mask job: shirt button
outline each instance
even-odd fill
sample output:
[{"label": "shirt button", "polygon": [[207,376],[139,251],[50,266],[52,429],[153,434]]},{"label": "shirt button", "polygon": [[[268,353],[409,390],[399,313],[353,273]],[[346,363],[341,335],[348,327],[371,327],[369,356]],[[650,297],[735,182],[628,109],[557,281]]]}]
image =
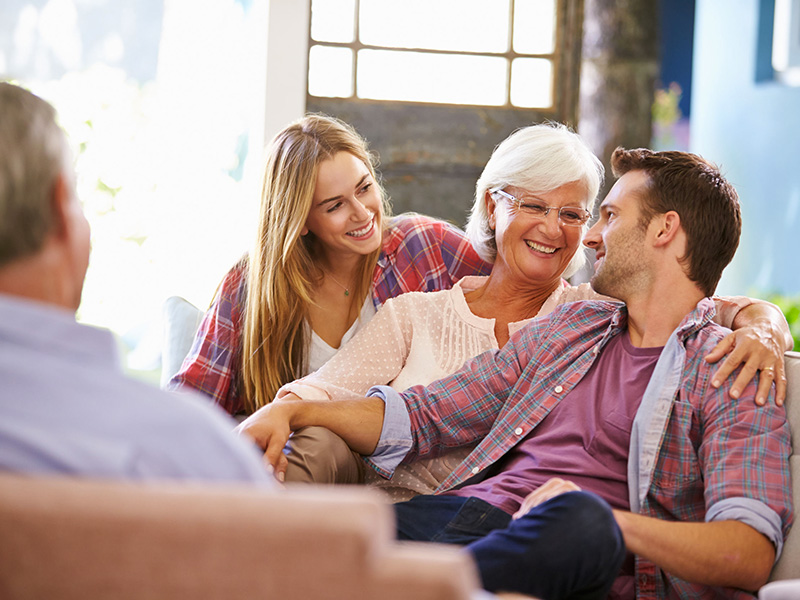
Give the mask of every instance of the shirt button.
[{"label": "shirt button", "polygon": [[477,474],[480,470],[477,466],[475,467],[473,467],[471,471],[473,474]]},{"label": "shirt button", "polygon": [[560,393],[563,391],[563,387],[561,385],[559,385],[554,388],[555,393]]},{"label": "shirt button", "polygon": [[523,434],[523,429],[520,427],[519,427],[515,429],[514,432],[517,436],[519,436]]}]

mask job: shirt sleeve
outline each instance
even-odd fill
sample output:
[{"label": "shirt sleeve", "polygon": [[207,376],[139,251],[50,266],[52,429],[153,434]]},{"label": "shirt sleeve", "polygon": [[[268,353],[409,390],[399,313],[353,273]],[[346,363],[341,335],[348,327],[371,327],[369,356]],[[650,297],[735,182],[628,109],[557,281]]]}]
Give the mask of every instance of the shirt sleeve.
[{"label": "shirt sleeve", "polygon": [[191,349],[178,373],[171,379],[167,386],[169,390],[190,389],[195,390],[209,397],[218,405],[231,415],[235,415],[244,409],[235,381],[239,371],[239,362],[241,350],[241,319],[244,303],[244,288],[246,269],[238,264],[225,277],[219,287],[210,307],[203,317]]},{"label": "shirt sleeve", "polygon": [[754,401],[758,378],[751,381],[737,400],[729,397],[730,383],[717,390],[709,387],[703,409],[703,436],[698,453],[705,481],[706,520],[736,519],[753,527],[772,541],[776,548],[776,556],[780,554],[784,538],[792,521],[791,486],[788,461],[791,450],[789,429],[784,409],[774,405],[774,388],[770,391],[766,406],[757,406]]},{"label": "shirt sleeve", "polygon": [[397,467],[404,459],[412,445],[409,416],[405,403],[399,393],[391,387],[385,386],[375,386],[369,390],[368,395],[381,398],[385,404],[384,420],[380,437],[375,450],[371,456],[364,459],[382,476],[389,478]]}]

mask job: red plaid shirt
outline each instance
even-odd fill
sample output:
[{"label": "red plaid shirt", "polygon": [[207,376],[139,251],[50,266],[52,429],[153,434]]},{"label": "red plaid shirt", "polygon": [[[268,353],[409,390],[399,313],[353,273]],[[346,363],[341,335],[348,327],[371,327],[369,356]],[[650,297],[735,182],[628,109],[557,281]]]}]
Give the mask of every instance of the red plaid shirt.
[{"label": "red plaid shirt", "polygon": [[[492,265],[480,259],[463,232],[452,225],[421,215],[405,214],[393,218],[383,236],[383,247],[374,273],[372,293],[374,305],[378,307],[389,298],[411,291],[433,291],[451,288],[456,281],[467,275],[488,275]],[[215,403],[232,415],[244,411],[239,380],[241,365],[242,329],[246,298],[247,262],[243,259],[227,273],[201,323],[191,349],[180,370],[169,382],[167,389],[192,388],[211,397]]]},{"label": "red plaid shirt", "polygon": [[[703,359],[728,331],[712,322],[713,303],[706,298],[687,316],[665,346],[634,423],[629,468],[630,504],[641,514],[669,521],[701,521],[708,519],[738,519],[752,525],[780,547],[792,521],[791,486],[789,473],[790,435],[783,408],[774,406],[774,387],[766,407],[754,403],[757,378],[746,387],[738,401],[728,396],[736,372],[718,390],[709,384],[715,367]],[[392,439],[382,439],[369,462],[386,478],[405,454],[404,462],[479,442],[473,451],[440,486],[440,491],[460,485],[494,464],[540,423],[556,404],[565,398],[591,367],[604,344],[626,328],[626,310],[621,304],[595,301],[569,303],[518,331],[502,349],[484,353],[467,362],[459,371],[426,387],[416,386],[400,394],[382,385],[379,389],[387,400],[385,429]],[[754,598],[744,591],[688,583],[665,572],[649,561],[636,557],[636,594],[638,599],[675,598]],[[410,438],[406,440],[396,429],[398,402],[410,419]],[[384,450],[410,447],[409,453]],[[392,457],[386,462],[377,456]]]}]

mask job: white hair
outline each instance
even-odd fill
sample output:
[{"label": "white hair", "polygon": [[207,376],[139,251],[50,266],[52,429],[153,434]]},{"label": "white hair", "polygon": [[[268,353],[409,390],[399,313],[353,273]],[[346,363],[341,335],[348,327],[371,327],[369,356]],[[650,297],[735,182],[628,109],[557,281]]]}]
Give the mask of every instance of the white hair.
[{"label": "white hair", "polygon": [[[514,132],[496,147],[476,184],[475,198],[466,230],[473,247],[485,261],[494,262],[497,252],[494,229],[490,228],[486,203],[486,194],[491,189],[510,186],[540,193],[548,192],[568,183],[579,181],[584,185],[587,193],[585,208],[591,212],[604,176],[604,166],[581,137],[562,124],[549,122],[523,128]],[[578,249],[563,275],[568,277],[580,269],[586,261],[585,253]],[[588,229],[588,224],[582,227],[581,240]]]},{"label": "white hair", "polygon": [[50,104],[20,87],[0,81],[0,266],[34,253],[40,249],[54,225],[52,198],[55,183],[58,175],[71,172],[71,153],[64,133],[57,123],[55,111]]}]

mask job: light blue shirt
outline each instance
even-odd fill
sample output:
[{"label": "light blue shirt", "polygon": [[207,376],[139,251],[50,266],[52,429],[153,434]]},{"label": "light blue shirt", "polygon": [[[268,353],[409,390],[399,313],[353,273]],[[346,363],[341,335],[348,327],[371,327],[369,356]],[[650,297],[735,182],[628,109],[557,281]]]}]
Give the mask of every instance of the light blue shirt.
[{"label": "light blue shirt", "polygon": [[0,293],[0,470],[38,474],[56,474],[138,480],[212,480],[222,482],[247,482],[269,487],[277,484],[266,471],[256,448],[231,432],[236,423],[198,395],[168,393],[122,375],[115,342],[110,332],[79,324],[70,311]]}]

